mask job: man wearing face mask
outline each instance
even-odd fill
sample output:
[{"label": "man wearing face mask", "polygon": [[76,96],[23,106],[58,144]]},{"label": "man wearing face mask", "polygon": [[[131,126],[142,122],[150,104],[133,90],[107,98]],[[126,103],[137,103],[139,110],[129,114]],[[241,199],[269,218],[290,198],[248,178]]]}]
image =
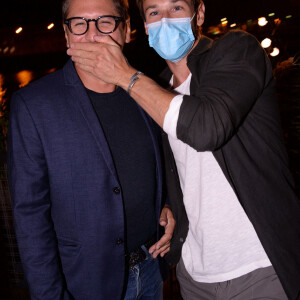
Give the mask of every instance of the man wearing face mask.
[{"label": "man wearing face mask", "polygon": [[[67,52],[83,69],[108,82],[113,82],[126,90],[152,117],[167,133],[164,137],[168,191],[170,201],[177,224],[167,259],[172,264],[177,264],[177,274],[184,299],[288,299],[300,299],[300,209],[293,185],[293,180],[288,168],[287,156],[282,140],[271,65],[264,51],[254,37],[242,31],[232,31],[214,42],[201,34],[200,28],[204,21],[205,8],[203,2],[198,0],[137,0],[144,21],[146,32],[149,36],[149,43],[166,62],[169,68],[163,74],[164,81],[172,88],[165,89],[130,66],[115,43],[108,38],[99,39],[97,44],[74,44]],[[109,63],[114,62],[113,69]]]}]

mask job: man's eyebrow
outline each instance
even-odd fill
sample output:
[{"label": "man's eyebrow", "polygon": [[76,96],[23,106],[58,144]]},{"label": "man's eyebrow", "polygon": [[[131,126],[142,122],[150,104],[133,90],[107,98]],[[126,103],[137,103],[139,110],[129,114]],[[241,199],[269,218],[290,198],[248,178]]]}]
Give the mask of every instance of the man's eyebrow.
[{"label": "man's eyebrow", "polygon": [[147,10],[152,9],[154,9],[158,6],[156,5],[152,5],[148,6],[145,10],[145,14],[147,11]]},{"label": "man's eyebrow", "polygon": [[[157,8],[157,5],[153,4],[155,5],[151,5],[149,6],[145,9],[145,13],[148,11],[146,10],[153,9]],[[187,0],[171,0],[171,3],[182,2],[187,3]]]},{"label": "man's eyebrow", "polygon": [[172,3],[180,2],[184,2],[187,3],[187,0],[171,0]]}]

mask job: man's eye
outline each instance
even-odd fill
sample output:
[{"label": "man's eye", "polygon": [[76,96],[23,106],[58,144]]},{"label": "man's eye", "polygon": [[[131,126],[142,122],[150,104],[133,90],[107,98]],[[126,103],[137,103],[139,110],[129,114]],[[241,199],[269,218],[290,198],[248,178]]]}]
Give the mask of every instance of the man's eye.
[{"label": "man's eye", "polygon": [[151,12],[149,15],[151,16],[155,16],[159,13],[156,11]]},{"label": "man's eye", "polygon": [[176,11],[178,11],[182,9],[182,7],[181,6],[177,6],[173,9]]},{"label": "man's eye", "polygon": [[73,22],[73,26],[77,26],[76,27],[80,26],[84,26],[85,24],[85,22],[83,21],[81,22]]}]

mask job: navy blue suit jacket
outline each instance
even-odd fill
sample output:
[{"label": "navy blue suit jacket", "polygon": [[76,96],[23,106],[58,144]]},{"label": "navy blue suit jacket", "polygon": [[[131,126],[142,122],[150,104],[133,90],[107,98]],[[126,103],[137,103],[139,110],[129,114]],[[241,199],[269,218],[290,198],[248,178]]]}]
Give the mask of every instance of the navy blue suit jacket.
[{"label": "navy blue suit jacket", "polygon": [[[32,299],[50,300],[67,299],[120,299],[125,275],[124,224],[124,211],[122,195],[110,151],[102,130],[84,87],[75,70],[73,64],[70,60],[62,69],[44,77],[17,91],[12,97],[9,129],[8,158],[9,181],[14,213],[15,227],[20,254]],[[162,177],[160,151],[154,122],[141,110],[143,116],[152,138],[156,156],[157,172],[156,215],[158,220],[161,209],[162,193]]]}]

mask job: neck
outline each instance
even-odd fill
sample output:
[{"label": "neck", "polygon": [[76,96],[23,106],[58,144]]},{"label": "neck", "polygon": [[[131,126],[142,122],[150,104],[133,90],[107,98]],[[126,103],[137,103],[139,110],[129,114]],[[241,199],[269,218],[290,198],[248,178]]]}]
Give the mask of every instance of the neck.
[{"label": "neck", "polygon": [[182,84],[190,74],[190,71],[187,66],[187,60],[185,56],[184,58],[180,60],[181,61],[175,63],[168,61],[167,62],[168,65],[170,69],[173,74],[173,88],[176,88]]},{"label": "neck", "polygon": [[187,65],[187,58],[190,52],[195,48],[198,43],[200,39],[199,37],[195,42],[193,46],[188,53],[184,58],[177,62],[166,61],[170,69],[173,74],[173,88],[177,88],[179,86],[186,80],[190,73],[190,71]]},{"label": "neck", "polygon": [[115,91],[116,87],[117,86],[113,84],[109,84],[99,79],[90,73],[86,72],[88,71],[83,70],[76,66],[76,64],[75,63],[75,68],[84,86],[88,89],[98,93],[109,93]]}]

